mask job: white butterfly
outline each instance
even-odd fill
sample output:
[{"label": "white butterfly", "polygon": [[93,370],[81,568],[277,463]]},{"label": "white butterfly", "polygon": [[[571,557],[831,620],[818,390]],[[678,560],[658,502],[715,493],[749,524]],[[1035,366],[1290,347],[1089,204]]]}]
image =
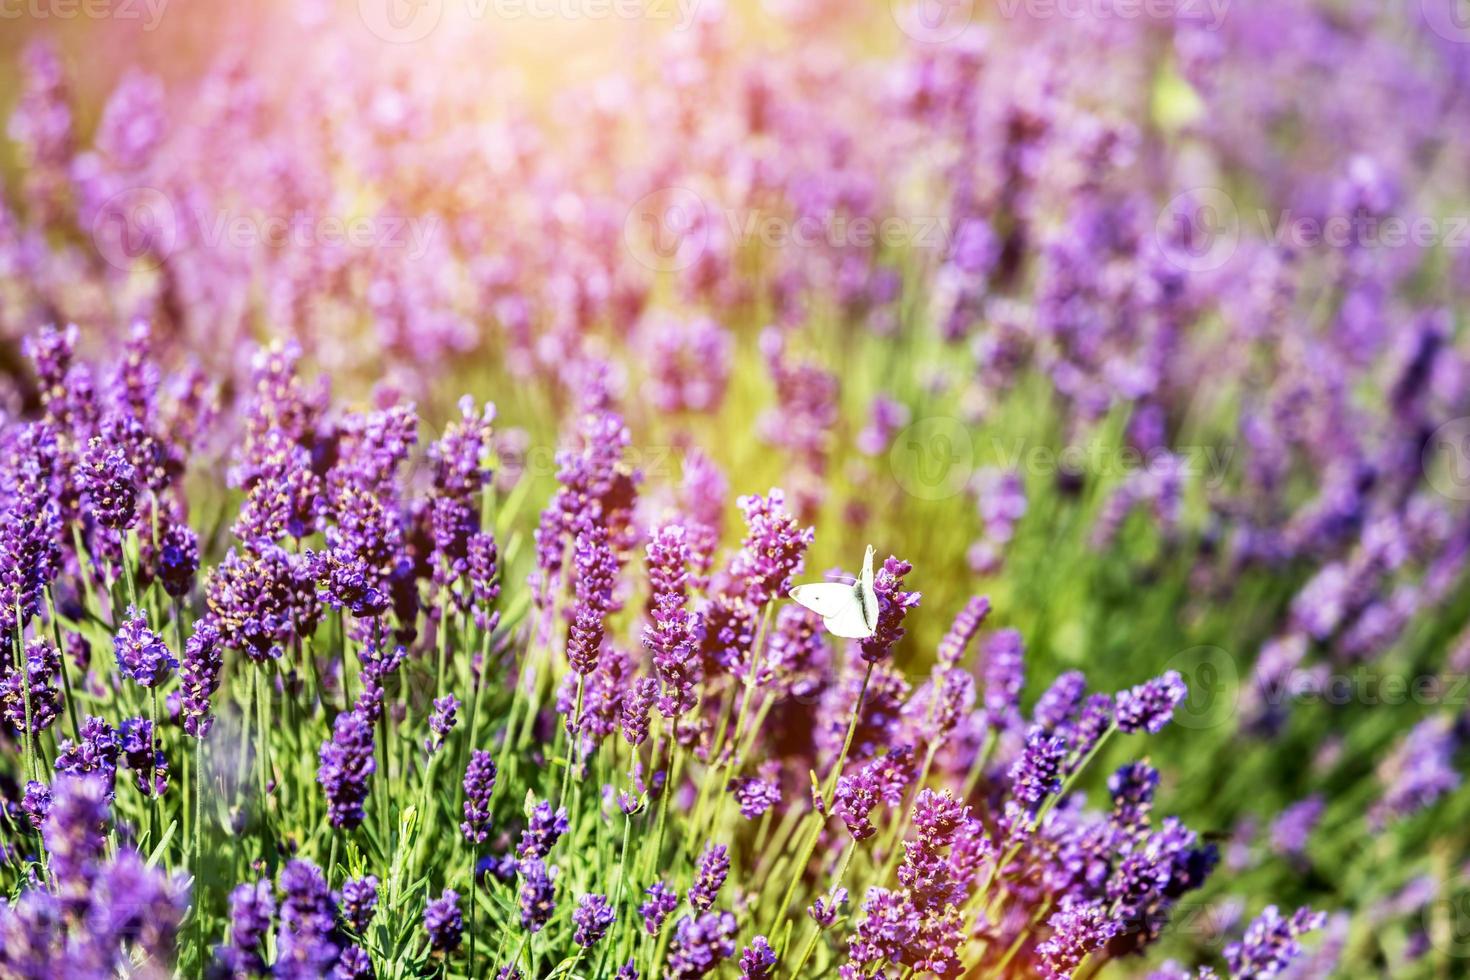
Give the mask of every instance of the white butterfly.
[{"label": "white butterfly", "polygon": [[877,623],[878,603],[873,584],[873,568],[874,548],[868,545],[865,555],[862,573],[855,584],[830,583],[800,585],[789,589],[790,598],[821,616],[827,630],[835,636],[852,639],[864,639],[874,635]]}]

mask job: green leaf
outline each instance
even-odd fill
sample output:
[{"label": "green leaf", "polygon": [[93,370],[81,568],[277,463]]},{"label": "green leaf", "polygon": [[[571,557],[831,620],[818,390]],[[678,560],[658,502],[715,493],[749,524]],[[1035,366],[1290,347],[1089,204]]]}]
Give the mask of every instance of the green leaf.
[{"label": "green leaf", "polygon": [[151,868],[157,865],[177,829],[178,821],[174,819],[168,826],[147,860],[146,865]]}]

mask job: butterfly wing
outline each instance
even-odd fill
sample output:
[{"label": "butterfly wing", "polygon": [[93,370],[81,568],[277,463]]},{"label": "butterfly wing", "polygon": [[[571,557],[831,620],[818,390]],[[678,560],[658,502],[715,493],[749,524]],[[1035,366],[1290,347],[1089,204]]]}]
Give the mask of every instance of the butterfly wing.
[{"label": "butterfly wing", "polygon": [[874,548],[870,545],[866,550],[862,574],[856,585],[856,592],[861,610],[865,631],[860,638],[865,638],[874,634],[877,623],[878,604],[874,586],[873,564]]},{"label": "butterfly wing", "polygon": [[853,585],[837,583],[799,585],[790,589],[788,596],[799,604],[825,618],[839,615],[858,604]]},{"label": "butterfly wing", "polygon": [[869,622],[869,615],[859,596],[860,586],[836,583],[827,583],[797,586],[791,589],[788,595],[795,601],[821,616],[825,627],[832,634],[842,638],[861,639],[873,635],[873,629]]},{"label": "butterfly wing", "polygon": [[849,639],[865,639],[874,635],[874,627],[869,623],[867,614],[857,598],[857,594],[854,589],[852,605],[832,617],[824,617],[824,625],[829,632],[838,637]]}]

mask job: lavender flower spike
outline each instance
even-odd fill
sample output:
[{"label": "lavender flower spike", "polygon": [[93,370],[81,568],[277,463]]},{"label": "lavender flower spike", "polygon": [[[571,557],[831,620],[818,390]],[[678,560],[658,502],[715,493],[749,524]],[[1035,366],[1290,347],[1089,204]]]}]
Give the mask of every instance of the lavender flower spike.
[{"label": "lavender flower spike", "polygon": [[1299,939],[1303,934],[1321,928],[1326,922],[1326,914],[1304,907],[1299,909],[1289,918],[1282,918],[1276,906],[1268,906],[1249,926],[1242,941],[1227,945],[1224,952],[1232,977],[1274,977],[1281,973],[1302,951]]},{"label": "lavender flower spike", "polygon": [[431,754],[437,752],[443,745],[456,722],[456,712],[460,705],[459,699],[451,694],[434,700],[429,722],[432,737],[425,744]]},{"label": "lavender flower spike", "polygon": [[431,949],[448,952],[456,949],[460,944],[464,927],[462,914],[459,907],[459,894],[454,890],[446,889],[439,899],[431,901],[426,905],[423,917],[425,929],[429,936]]},{"label": "lavender flower spike", "polygon": [[769,980],[774,974],[777,958],[766,937],[758,934],[752,941],[751,945],[743,950],[739,959],[740,976],[741,980]]},{"label": "lavender flower spike", "polygon": [[464,808],[464,820],[461,824],[461,830],[467,840],[474,844],[483,844],[488,837],[491,819],[491,803],[497,775],[496,764],[491,752],[476,749],[472,752],[463,781],[465,797]]},{"label": "lavender flower spike", "polygon": [[1187,695],[1187,688],[1177,671],[1170,670],[1164,674],[1143,684],[1119,693],[1116,697],[1116,720],[1119,730],[1128,733],[1143,731],[1156,734],[1164,728],[1172,718],[1175,709]]},{"label": "lavender flower spike", "polygon": [[580,900],[577,908],[573,913],[573,921],[575,925],[574,941],[577,945],[587,948],[594,946],[601,940],[615,919],[614,909],[605,896],[598,894],[586,894]]},{"label": "lavender flower spike", "polygon": [[365,816],[364,803],[369,790],[369,779],[376,770],[372,725],[357,709],[337,715],[332,736],[321,746],[318,779],[327,797],[329,819],[334,827],[353,828],[361,824]]},{"label": "lavender flower spike", "polygon": [[651,897],[638,908],[644,922],[645,929],[649,935],[657,935],[663,923],[678,905],[678,894],[661,881],[657,881],[645,891]]},{"label": "lavender flower spike", "polygon": [[150,688],[159,685],[178,664],[161,638],[148,628],[145,616],[135,607],[129,607],[127,617],[117,633],[115,640],[115,653],[120,672],[142,686]]},{"label": "lavender flower spike", "polygon": [[696,879],[688,894],[690,905],[697,910],[706,911],[712,906],[719,890],[723,884],[729,871],[730,863],[726,847],[722,845],[711,845],[702,855],[699,861]]}]

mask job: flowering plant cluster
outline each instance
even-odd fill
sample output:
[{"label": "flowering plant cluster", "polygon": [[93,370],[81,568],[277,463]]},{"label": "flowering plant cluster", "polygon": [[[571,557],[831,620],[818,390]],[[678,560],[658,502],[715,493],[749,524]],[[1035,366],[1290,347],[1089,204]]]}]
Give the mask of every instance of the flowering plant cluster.
[{"label": "flowering plant cluster", "polygon": [[[493,409],[470,403],[426,446],[409,405],[339,413],[314,398],[289,347],[259,352],[240,411],[232,472],[241,501],[214,563],[202,562],[182,480],[204,415],[163,384],[142,325],[95,387],[68,331],[43,330],[27,344],[37,376],[56,375],[37,416],[7,429],[10,515],[4,568],[13,596],[17,712],[8,715],[14,779],[6,847],[20,897],[0,906],[1,962],[23,977],[60,969],[101,976],[134,962],[228,975],[373,977],[402,971],[535,976],[585,969],[596,975],[702,977],[729,966],[748,978],[831,970],[853,978],[904,970],[947,977],[1023,964],[1052,978],[1143,952],[1160,936],[1176,903],[1205,884],[1219,854],[1176,817],[1153,817],[1158,772],[1137,761],[1108,778],[1109,808],[1093,809],[1076,789],[1107,740],[1161,732],[1188,692],[1176,671],[1110,695],[1067,673],[1024,712],[1025,648],[1014,629],[986,630],[990,602],[977,596],[958,611],[928,677],[915,686],[894,665],[894,652],[921,606],[914,565],[888,556],[875,578],[876,630],[845,649],[825,635],[817,615],[784,599],[815,538],[778,491],[738,498],[745,530],[737,548],[720,551],[720,501],[656,503],[617,453],[627,431],[605,393],[593,388],[536,533],[530,582],[507,602],[496,534],[512,505],[494,493]],[[115,665],[88,653],[111,644]]]},{"label": "flowering plant cluster", "polygon": [[[976,4],[896,4],[878,20],[828,0],[702,2],[669,32],[641,23],[626,51],[599,40],[561,66],[486,46],[476,17],[416,36],[356,5],[239,14],[239,49],[161,21],[179,65],[139,64],[99,87],[65,35],[25,45],[0,92],[0,623],[0,976],[740,978],[1450,976],[1462,968],[1470,862],[1463,760],[1470,743],[1470,376],[1460,189],[1470,150],[1456,111],[1470,91],[1470,48],[1445,0],[1392,8],[1333,0],[1240,0],[1214,14],[1017,7],[993,19]],[[798,583],[853,583],[867,543],[878,546],[857,639],[790,597]]]}]

